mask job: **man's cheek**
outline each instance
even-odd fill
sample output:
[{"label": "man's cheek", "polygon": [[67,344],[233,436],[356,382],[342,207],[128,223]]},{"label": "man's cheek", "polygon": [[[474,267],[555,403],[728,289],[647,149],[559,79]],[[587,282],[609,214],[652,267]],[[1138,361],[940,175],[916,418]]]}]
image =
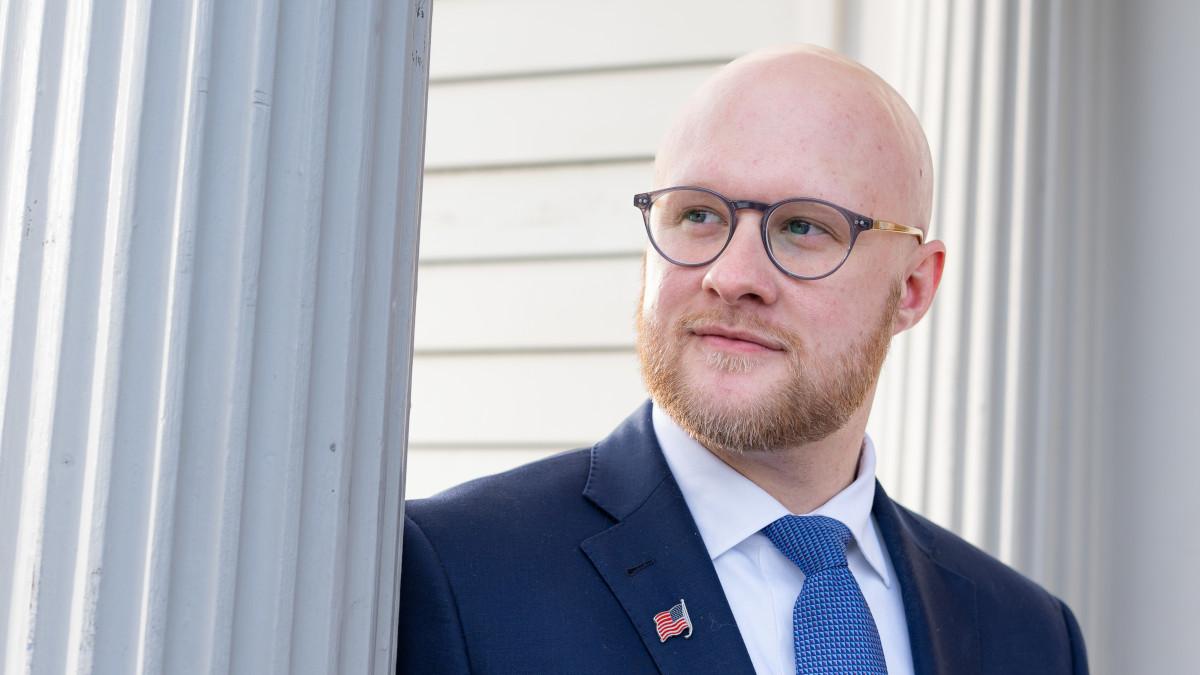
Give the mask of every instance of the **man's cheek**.
[{"label": "man's cheek", "polygon": [[648,316],[653,316],[662,310],[664,301],[669,303],[669,288],[666,283],[666,279],[661,269],[657,269],[657,266],[652,264],[648,267],[644,278],[642,298],[642,312]]}]

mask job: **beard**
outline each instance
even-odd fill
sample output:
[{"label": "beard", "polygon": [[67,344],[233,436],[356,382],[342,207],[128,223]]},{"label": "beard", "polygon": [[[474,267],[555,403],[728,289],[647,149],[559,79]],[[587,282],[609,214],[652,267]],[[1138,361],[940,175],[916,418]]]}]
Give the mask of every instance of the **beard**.
[{"label": "beard", "polygon": [[[886,356],[901,295],[901,286],[895,283],[880,318],[862,341],[848,346],[833,359],[820,360],[807,353],[799,336],[748,315],[726,308],[685,315],[669,327],[645,319],[640,302],[636,313],[637,347],[643,379],[652,398],[690,435],[707,448],[736,453],[782,450],[822,440],[844,427],[873,389]],[[740,405],[719,399],[719,395],[689,381],[683,362],[685,346],[694,327],[714,324],[748,330],[782,343],[788,363],[785,378],[747,403]],[[704,367],[749,378],[758,364],[755,356],[730,354],[716,350],[706,353]]]}]

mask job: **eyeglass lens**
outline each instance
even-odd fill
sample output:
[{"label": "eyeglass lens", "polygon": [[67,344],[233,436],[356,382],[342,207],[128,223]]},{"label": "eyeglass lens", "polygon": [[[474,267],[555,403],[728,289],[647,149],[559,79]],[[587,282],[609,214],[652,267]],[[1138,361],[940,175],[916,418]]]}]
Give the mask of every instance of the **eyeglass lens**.
[{"label": "eyeglass lens", "polygon": [[[793,200],[780,205],[773,210],[766,225],[767,243],[776,262],[788,272],[799,276],[816,277],[829,273],[844,260],[850,247],[851,225],[841,212],[828,205],[808,200]],[[713,194],[701,190],[679,189],[659,194],[650,206],[648,220],[650,236],[657,247],[666,257],[678,263],[696,265],[709,263],[719,255],[729,240],[733,216],[727,203]]]}]

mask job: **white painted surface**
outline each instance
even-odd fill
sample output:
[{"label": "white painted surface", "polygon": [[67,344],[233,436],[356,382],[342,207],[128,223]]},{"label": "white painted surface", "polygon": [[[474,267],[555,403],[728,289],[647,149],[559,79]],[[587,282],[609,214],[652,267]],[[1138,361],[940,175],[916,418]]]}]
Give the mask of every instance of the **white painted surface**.
[{"label": "white painted surface", "polygon": [[427,350],[446,351],[490,350],[501,344],[507,350],[539,349],[551,345],[558,349],[631,349],[634,341],[634,317],[640,286],[641,253],[610,258],[552,260],[536,264],[520,261],[483,264],[424,265],[420,270],[420,289],[415,342],[418,355]]},{"label": "white painted surface", "polygon": [[640,255],[644,246],[644,226],[639,218],[630,219],[633,195],[652,182],[652,164],[648,158],[640,161],[487,171],[427,173],[424,184],[423,217],[439,225],[422,234],[421,259],[424,264],[457,261],[574,257],[619,254]]},{"label": "white painted surface", "polygon": [[[563,449],[597,441],[644,398],[633,349],[611,352],[511,353],[414,357],[411,440],[414,446],[437,444],[450,446],[499,444],[509,447],[556,447]],[[414,474],[413,485],[419,485],[420,475]]]},{"label": "white painted surface", "polygon": [[323,2],[285,8],[274,2],[115,3],[5,2],[0,12],[0,345],[0,671],[6,673],[387,673],[392,670],[399,532],[427,74],[429,3]]},{"label": "white painted surface", "polygon": [[1104,501],[1097,504],[1104,516],[1107,625],[1099,639],[1113,645],[1113,672],[1185,672],[1196,669],[1196,637],[1200,628],[1200,537],[1196,536],[1200,494],[1195,484],[1200,471],[1200,439],[1195,428],[1200,407],[1200,299],[1200,267],[1196,262],[1200,233],[1190,212],[1200,184],[1200,135],[1197,131],[1197,112],[1200,108],[1200,44],[1194,37],[1200,22],[1200,4],[1155,0],[1134,6],[1121,3],[1111,19],[1126,40],[1114,58],[1118,76],[1111,85],[1117,134],[1110,167],[1112,198],[1104,290],[1112,342],[1104,360],[1108,385],[1101,443],[1094,454],[1110,462]]},{"label": "white painted surface", "polygon": [[742,0],[734,6],[724,2],[684,0],[609,0],[600,3],[564,2],[557,0],[448,0],[439,5],[439,22],[431,75],[434,80],[495,77],[521,73],[639,67],[649,64],[696,62],[723,62],[762,45],[791,41],[830,42],[837,27],[835,18],[839,3],[833,0],[780,1],[776,0]]},{"label": "white painted surface", "polygon": [[[880,475],[894,496],[968,536],[1064,596],[1081,616],[1096,673],[1187,672],[1199,601],[1194,513],[1196,377],[1195,244],[1186,201],[1200,179],[1195,138],[1196,7],[1183,2],[968,2],[917,0],[700,2],[559,3],[548,0],[445,0],[435,25],[430,150],[412,407],[412,496],[596,440],[642,399],[629,331],[642,229],[629,196],[648,187],[653,144],[684,94],[719,63],[757,45],[807,39],[839,48],[881,72],[913,102],[929,133],[938,170],[934,232],[951,250],[942,290],[928,321],[894,343],[870,427],[880,448]],[[9,672],[388,672],[395,594],[400,481],[416,233],[393,225],[415,221],[420,150],[402,136],[420,127],[424,69],[405,67],[425,46],[407,5],[324,3],[100,3],[32,0],[0,6],[0,636],[0,669]]]},{"label": "white painted surface", "polygon": [[611,161],[649,158],[669,120],[689,93],[716,69],[711,65],[511,79],[455,82],[439,85],[437,97],[430,100],[427,166],[431,171],[478,166],[520,166],[529,164],[574,162],[582,158]]}]

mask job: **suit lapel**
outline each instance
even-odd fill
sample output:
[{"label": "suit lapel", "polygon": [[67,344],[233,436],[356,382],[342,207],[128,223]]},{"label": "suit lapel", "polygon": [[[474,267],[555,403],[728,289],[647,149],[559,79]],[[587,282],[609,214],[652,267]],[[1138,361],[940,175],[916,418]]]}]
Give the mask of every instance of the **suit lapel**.
[{"label": "suit lapel", "polygon": [[873,513],[893,563],[900,585],[910,637],[915,672],[919,674],[946,674],[981,672],[980,640],[974,583],[938,563],[932,538],[924,525],[891,501],[877,482]]},{"label": "suit lapel", "polygon": [[[585,540],[580,545],[625,611],[661,673],[721,672],[726,673],[753,673],[751,662],[714,568],[693,519],[656,443],[648,403],[592,450],[592,465],[584,495],[617,521],[612,527]],[[679,636],[660,642],[652,617],[676,604],[684,599],[693,628],[690,638]]]}]

